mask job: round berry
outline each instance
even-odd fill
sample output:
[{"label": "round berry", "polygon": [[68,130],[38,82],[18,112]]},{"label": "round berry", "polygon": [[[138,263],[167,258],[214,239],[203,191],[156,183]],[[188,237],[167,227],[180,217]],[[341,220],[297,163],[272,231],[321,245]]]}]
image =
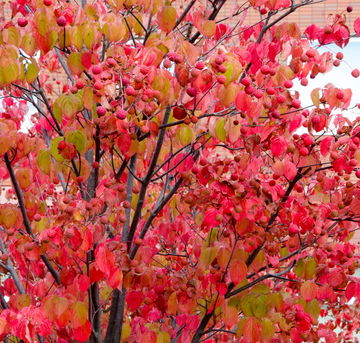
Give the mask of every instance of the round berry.
[{"label": "round berry", "polygon": [[66,17],[64,16],[60,16],[57,18],[57,22],[58,26],[64,27],[66,24]]},{"label": "round berry", "polygon": [[24,27],[27,26],[28,22],[28,20],[26,18],[22,17],[20,17],[17,21],[17,22],[20,27]]},{"label": "round berry", "polygon": [[103,106],[98,106],[96,111],[97,111],[98,116],[100,117],[105,115],[107,111],[105,107]]}]

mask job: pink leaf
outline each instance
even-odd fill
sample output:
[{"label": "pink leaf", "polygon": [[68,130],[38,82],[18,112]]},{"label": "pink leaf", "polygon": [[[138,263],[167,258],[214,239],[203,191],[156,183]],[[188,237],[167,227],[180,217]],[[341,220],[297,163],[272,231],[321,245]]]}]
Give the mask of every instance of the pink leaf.
[{"label": "pink leaf", "polygon": [[358,18],[354,21],[354,30],[357,35],[360,35],[360,17]]},{"label": "pink leaf", "polygon": [[353,297],[355,297],[359,299],[360,301],[360,283],[350,282],[347,286],[345,293],[345,296],[348,301]]},{"label": "pink leaf", "polygon": [[272,139],[270,149],[271,147],[271,151],[274,157],[277,157],[283,154],[287,149],[287,142],[285,138],[281,136],[279,136]]},{"label": "pink leaf", "polygon": [[289,161],[285,163],[284,174],[289,180],[293,180],[295,177],[297,173],[297,168],[294,163],[293,163]]},{"label": "pink leaf", "polygon": [[334,141],[334,137],[328,136],[330,137],[326,137],[321,141],[320,146],[320,151],[323,156],[325,156],[329,151]]}]

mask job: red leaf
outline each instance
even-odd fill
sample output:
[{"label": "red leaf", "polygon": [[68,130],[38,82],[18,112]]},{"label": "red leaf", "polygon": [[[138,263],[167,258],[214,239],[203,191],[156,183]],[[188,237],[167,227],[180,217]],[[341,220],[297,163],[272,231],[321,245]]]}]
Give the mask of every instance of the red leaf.
[{"label": "red leaf", "polygon": [[127,305],[131,311],[136,311],[141,304],[143,299],[143,295],[142,292],[138,291],[131,291],[126,294],[126,299]]},{"label": "red leaf", "polygon": [[236,285],[240,282],[245,279],[247,271],[247,267],[245,263],[243,261],[239,260],[231,264],[229,271],[231,281]]},{"label": "red leaf", "polygon": [[257,318],[253,317],[249,317],[245,319],[245,321],[243,329],[244,342],[246,343],[250,343],[257,342],[260,335],[261,327],[259,322]]},{"label": "red leaf", "polygon": [[84,67],[88,69],[91,67],[92,63],[92,54],[89,52],[84,52],[81,57],[81,61]]},{"label": "red leaf", "polygon": [[347,286],[345,293],[345,296],[348,301],[353,297],[359,298],[357,299],[360,300],[360,283],[350,282]]},{"label": "red leaf", "polygon": [[301,116],[303,115],[295,115],[293,119],[290,122],[289,127],[289,131],[290,133],[297,129],[298,128],[299,128],[302,122],[303,117]]},{"label": "red leaf", "polygon": [[329,151],[334,141],[334,137],[328,136],[330,137],[326,137],[321,141],[320,146],[320,151],[323,156],[325,156]]},{"label": "red leaf", "polygon": [[85,324],[81,326],[74,329],[73,328],[74,337],[77,341],[82,342],[84,342],[88,340],[90,336],[91,332],[91,324],[89,320],[87,320]]},{"label": "red leaf", "polygon": [[284,174],[289,180],[293,180],[297,173],[297,168],[294,163],[293,163],[289,161],[285,163],[284,170]]},{"label": "red leaf", "polygon": [[354,30],[357,35],[360,35],[360,17],[358,18],[354,21]]},{"label": "red leaf", "polygon": [[80,275],[78,279],[79,290],[82,292],[83,292],[87,291],[90,285],[90,280],[88,276],[86,275]]},{"label": "red leaf", "polygon": [[107,249],[104,245],[101,245],[97,250],[95,254],[95,261],[98,268],[108,277],[110,277],[111,273],[115,266],[115,258],[112,252]]},{"label": "red leaf", "polygon": [[287,149],[287,142],[285,138],[281,136],[279,136],[272,139],[270,149],[271,147],[271,151],[274,157],[277,157],[283,154]]}]

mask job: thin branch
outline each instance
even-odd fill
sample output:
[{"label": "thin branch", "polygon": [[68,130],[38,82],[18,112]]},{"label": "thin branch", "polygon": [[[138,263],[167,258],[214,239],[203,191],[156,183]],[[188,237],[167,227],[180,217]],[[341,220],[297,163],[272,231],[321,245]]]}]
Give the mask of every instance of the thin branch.
[{"label": "thin branch", "polygon": [[[142,239],[144,238],[152,223],[154,219],[162,209],[170,200],[175,193],[181,185],[183,180],[184,179],[180,178],[179,179],[164,198],[157,204],[155,206],[143,227],[140,233],[139,238]],[[130,259],[134,259],[134,258],[139,247],[136,243],[130,255]]]},{"label": "thin branch", "polygon": [[295,266],[296,262],[296,260],[295,260],[283,271],[278,273],[272,274],[268,274],[264,275],[249,283],[233,291],[226,294],[225,295],[226,299],[238,294],[242,292],[247,289],[248,289],[261,282],[269,278],[278,278],[287,273]]},{"label": "thin branch", "polygon": [[[129,233],[127,243],[127,248],[129,253],[132,242],[141,214],[141,210],[142,210],[147,189],[154,171],[165,137],[166,128],[162,128],[159,133],[157,143],[155,147],[153,155],[149,165],[147,173],[143,179],[143,182],[140,190],[138,199]],[[162,124],[166,124],[169,119],[171,111],[171,107],[168,105],[164,113]]]},{"label": "thin branch", "polygon": [[[33,240],[35,240],[34,234],[33,234],[30,222],[28,218],[24,201],[22,193],[19,186],[10,161],[7,153],[5,153],[4,158],[5,163],[11,179],[19,204],[20,210],[22,214],[24,226],[26,231]],[[61,284],[61,282],[59,274],[52,265],[48,259],[45,255],[41,255],[41,258],[50,272],[54,278],[57,284]]]},{"label": "thin branch", "polygon": [[187,6],[177,20],[175,25],[173,29],[174,31],[177,27],[183,20],[194,5],[196,1],[197,0],[192,0]]}]

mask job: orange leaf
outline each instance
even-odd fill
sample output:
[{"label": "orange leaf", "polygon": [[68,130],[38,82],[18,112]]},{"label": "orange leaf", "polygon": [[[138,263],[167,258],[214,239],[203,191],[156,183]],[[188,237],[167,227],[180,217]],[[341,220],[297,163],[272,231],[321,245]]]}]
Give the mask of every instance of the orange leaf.
[{"label": "orange leaf", "polygon": [[158,23],[161,30],[167,33],[171,32],[171,31],[174,27],[176,23],[176,11],[174,7],[170,6],[164,6],[158,13]]},{"label": "orange leaf", "polygon": [[307,301],[309,301],[315,298],[317,294],[318,288],[318,286],[312,282],[311,281],[307,281],[303,283],[300,290],[302,297]]},{"label": "orange leaf", "polygon": [[246,278],[247,268],[246,264],[243,261],[239,260],[238,261],[234,261],[230,266],[229,271],[231,281],[236,285],[242,281]]}]

